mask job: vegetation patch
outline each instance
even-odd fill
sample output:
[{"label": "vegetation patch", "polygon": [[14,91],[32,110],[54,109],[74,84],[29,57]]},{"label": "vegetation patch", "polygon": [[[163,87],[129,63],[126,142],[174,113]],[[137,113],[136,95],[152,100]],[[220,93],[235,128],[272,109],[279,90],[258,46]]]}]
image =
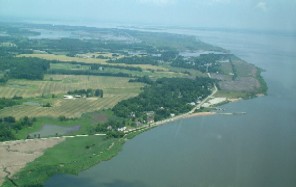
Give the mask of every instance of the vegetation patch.
[{"label": "vegetation patch", "polygon": [[[44,182],[50,177],[55,174],[67,173],[68,174],[77,174],[82,171],[102,161],[111,159],[113,157],[120,151],[125,141],[123,138],[117,139],[98,136],[90,136],[86,137],[67,138],[65,141],[45,151],[44,155],[36,159],[34,162],[30,163],[22,170],[11,179],[13,182],[19,186],[27,186],[38,185],[42,186]],[[3,186],[13,186],[10,181],[6,181]]]}]

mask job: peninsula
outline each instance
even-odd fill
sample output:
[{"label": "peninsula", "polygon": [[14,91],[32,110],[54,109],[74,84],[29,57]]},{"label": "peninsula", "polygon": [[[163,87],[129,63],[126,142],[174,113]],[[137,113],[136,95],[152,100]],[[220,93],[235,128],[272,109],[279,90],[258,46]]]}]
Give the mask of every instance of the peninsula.
[{"label": "peninsula", "polygon": [[104,160],[110,159],[118,153],[126,141],[140,133],[170,121],[194,115],[206,115],[213,114],[219,105],[239,99],[246,99],[266,94],[267,86],[261,76],[261,69],[237,57],[229,51],[203,42],[192,36],[114,28],[114,29],[57,25],[26,24],[0,23],[0,150],[0,186],[41,186],[51,176],[61,173],[76,174]]}]

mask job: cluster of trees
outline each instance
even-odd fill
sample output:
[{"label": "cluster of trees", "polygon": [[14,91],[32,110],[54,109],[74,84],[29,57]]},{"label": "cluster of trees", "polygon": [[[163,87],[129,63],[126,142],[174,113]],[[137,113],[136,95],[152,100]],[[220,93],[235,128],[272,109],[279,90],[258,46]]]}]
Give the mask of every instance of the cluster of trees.
[{"label": "cluster of trees", "polygon": [[4,107],[8,107],[12,106],[20,104],[18,103],[20,102],[16,99],[10,99],[0,98],[0,109],[3,109]]},{"label": "cluster of trees", "polygon": [[67,94],[72,95],[78,95],[88,97],[99,97],[103,98],[103,90],[101,89],[79,89],[81,90],[68,91]]},{"label": "cluster of trees", "polygon": [[[93,70],[97,70],[101,69],[104,70],[106,68],[113,68],[124,69],[134,71],[138,71],[142,72],[142,69],[139,67],[122,66],[117,66],[115,67],[111,65],[107,65],[95,64],[91,64],[91,65],[90,69]],[[81,65],[85,65],[86,64],[82,64],[78,62],[75,63],[78,64],[77,63]],[[74,63],[76,62],[73,62],[70,63]]]},{"label": "cluster of trees", "polygon": [[107,132],[111,130],[118,130],[116,129],[124,127],[126,122],[122,119],[117,117],[112,117],[114,118],[110,118],[107,122],[103,123],[101,123],[97,124],[96,128],[95,129],[96,132]]},{"label": "cluster of trees", "polygon": [[18,121],[13,117],[9,116],[9,117],[0,118],[0,141],[4,141],[13,140],[17,138],[13,135],[16,133],[20,130],[24,128],[31,127],[35,121],[37,119],[33,118],[25,117],[21,119]]},{"label": "cluster of trees", "polygon": [[171,65],[177,67],[179,67],[191,69],[193,68],[198,70],[202,72],[216,72],[220,70],[220,68],[221,64],[217,61],[222,60],[230,59],[230,56],[227,54],[214,54],[210,53],[212,54],[202,54],[198,57],[192,57],[187,59],[182,56],[179,56],[173,61]]},{"label": "cluster of trees", "polygon": [[150,79],[149,76],[142,76],[144,77],[139,77],[134,79],[130,79],[129,82],[139,82],[147,84],[149,84],[149,85],[153,83],[153,80]]},{"label": "cluster of trees", "polygon": [[124,132],[116,130],[119,128],[121,128],[125,126],[127,122],[125,119],[119,118],[115,116],[116,117],[110,118],[107,122],[103,123],[100,123],[96,125],[95,131],[101,133],[106,133],[108,138],[120,138],[124,136]]},{"label": "cluster of trees", "polygon": [[161,53],[160,60],[165,62],[169,62],[173,60],[178,56],[179,52],[177,50],[167,49],[165,51],[164,49]]},{"label": "cluster of trees", "polygon": [[130,118],[132,113],[134,117],[140,120],[140,121],[147,118],[147,112],[154,111],[154,120],[156,121],[167,118],[172,114],[178,114],[187,112],[191,110],[192,106],[187,103],[195,102],[202,99],[206,97],[211,93],[211,89],[213,85],[213,81],[209,78],[198,78],[194,79],[178,78],[162,78],[145,87],[143,92],[137,97],[122,101],[117,104],[113,109],[115,115],[125,118]]},{"label": "cluster of trees", "polygon": [[66,52],[66,56],[75,56],[76,54],[89,53],[100,51],[112,52],[116,53],[116,52],[120,53],[124,49],[138,50],[139,49],[143,50],[150,47],[146,45],[141,43],[128,43],[117,41],[110,41],[91,39],[80,39],[68,38],[54,39],[56,40],[50,39],[38,39],[32,40],[24,38],[21,43],[20,40],[16,40],[16,45],[23,49],[40,50],[48,52],[46,53]]},{"label": "cluster of trees", "polygon": [[12,78],[21,79],[38,80],[42,80],[44,77],[45,72],[50,68],[50,64],[49,61],[37,58],[24,58],[4,57],[0,57],[0,71],[2,71],[5,75],[5,79],[1,82],[4,82],[8,80],[6,79]]}]

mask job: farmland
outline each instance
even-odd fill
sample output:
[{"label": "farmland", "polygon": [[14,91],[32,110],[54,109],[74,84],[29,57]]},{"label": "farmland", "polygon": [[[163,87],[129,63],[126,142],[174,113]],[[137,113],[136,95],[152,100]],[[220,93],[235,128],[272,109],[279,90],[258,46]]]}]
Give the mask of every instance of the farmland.
[{"label": "farmland", "polygon": [[118,94],[120,93],[125,94],[127,93],[132,95],[138,93],[143,84],[137,83],[129,83],[129,78],[104,77],[94,76],[86,76],[80,75],[76,76],[72,75],[46,75],[44,80],[40,81],[22,80],[17,79],[11,80],[10,79],[6,85],[0,85],[0,97],[11,98],[14,96],[20,96],[24,98],[28,98],[56,94],[66,94],[69,90],[82,89],[92,88],[94,89],[99,88],[104,90],[104,94]]},{"label": "farmland", "polygon": [[18,55],[18,57],[34,57],[43,59],[48,60],[57,60],[63,62],[81,62],[87,64],[93,64],[110,65],[115,67],[117,66],[136,67],[140,68],[144,70],[149,70],[164,71],[168,71],[167,69],[163,67],[146,64],[137,65],[131,64],[124,64],[108,63],[106,59],[102,59],[86,57],[70,57],[65,55],[51,54],[20,54],[22,55]]},{"label": "farmland", "polygon": [[[20,118],[26,116],[34,117],[41,116],[48,116],[57,117],[62,115],[70,118],[79,117],[86,112],[90,112],[106,108],[111,108],[120,101],[135,96],[140,92],[140,88],[144,85],[140,83],[130,83],[128,78],[105,77],[93,76],[56,75],[47,75],[43,81],[17,80],[9,80],[6,86],[1,86],[0,97],[10,98],[14,96],[23,97],[23,104],[21,105],[11,107],[0,110],[0,117],[11,115],[17,118]],[[87,89],[90,88],[96,89],[99,88],[104,90],[104,98],[84,98],[69,100],[63,99],[63,95],[72,90],[81,89]],[[50,103],[52,107],[42,107],[46,103]]]},{"label": "farmland", "polygon": [[18,119],[25,116],[32,117],[48,116],[55,117],[64,116],[68,118],[75,118],[80,117],[83,113],[96,111],[102,109],[111,108],[116,105],[119,101],[127,99],[136,95],[129,94],[123,95],[117,94],[119,95],[107,96],[104,98],[96,98],[84,99],[86,98],[72,100],[58,99],[54,100],[54,104],[50,107],[44,107],[32,104],[25,104],[11,107],[0,110],[0,117],[12,116]]}]

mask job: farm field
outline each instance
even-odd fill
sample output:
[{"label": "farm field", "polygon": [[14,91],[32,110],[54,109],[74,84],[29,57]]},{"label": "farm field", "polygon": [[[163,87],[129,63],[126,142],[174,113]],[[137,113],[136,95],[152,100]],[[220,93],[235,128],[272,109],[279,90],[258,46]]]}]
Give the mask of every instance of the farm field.
[{"label": "farm field", "polygon": [[[18,119],[25,116],[31,117],[48,116],[56,117],[63,116],[70,118],[80,117],[83,113],[95,111],[102,109],[111,108],[116,105],[119,101],[133,97],[139,94],[143,84],[139,83],[130,83],[128,78],[107,77],[89,76],[59,75],[50,75],[46,76],[44,81],[14,80],[10,80],[6,86],[0,86],[0,97],[11,98],[14,96],[23,96],[24,104],[6,108],[0,110],[0,117],[8,116],[12,116]],[[78,89],[89,89],[87,88],[98,89],[103,89],[104,93],[103,98],[88,98],[72,99],[68,100],[62,98],[68,91]],[[42,107],[46,103],[50,103],[52,107]],[[52,98],[52,94],[54,94],[55,98]]]},{"label": "farm field", "polygon": [[[140,71],[136,71],[125,69],[123,69],[119,67],[114,66],[112,67],[105,67],[103,71],[99,72],[106,73],[115,73],[113,74],[120,73],[129,74],[129,75],[137,77],[148,76],[152,78],[172,77],[184,77],[189,76],[184,73],[184,72],[189,70],[185,70],[181,71],[176,68],[174,70],[170,69],[170,71],[153,71],[153,72],[148,70]],[[62,63],[51,63],[50,65],[50,69],[53,70],[81,70],[86,71],[92,68],[90,64],[79,65],[75,64],[60,62]],[[202,73],[196,74],[196,70],[195,72],[194,70],[189,72],[193,75],[199,76],[198,75],[202,76]]]},{"label": "farm field", "polygon": [[147,64],[136,65],[132,64],[114,63],[107,63],[107,59],[90,58],[74,57],[70,57],[65,55],[49,54],[22,54],[17,56],[18,57],[34,57],[49,60],[57,60],[63,62],[73,62],[71,61],[82,62],[88,64],[98,64],[116,66],[136,67],[138,67],[144,70],[151,70],[164,71],[168,71],[168,69],[160,66],[156,66]]},{"label": "farm field", "polygon": [[40,81],[22,80],[9,80],[6,85],[0,85],[0,98],[11,98],[14,96],[20,96],[24,98],[29,98],[41,96],[46,96],[54,94],[66,94],[68,91],[78,89],[85,89],[89,88],[96,89],[104,89],[104,96],[107,96],[109,94],[118,94],[120,93],[125,94],[129,94],[133,95],[139,93],[140,89],[143,85],[140,83],[129,83],[129,78],[108,77],[76,75],[46,75],[44,80]]},{"label": "farm field", "polygon": [[83,99],[85,98],[69,100],[61,99],[56,99],[52,107],[44,107],[36,105],[29,105],[25,104],[11,107],[0,110],[0,117],[11,116],[15,117],[17,119],[27,116],[30,117],[37,117],[46,116],[55,117],[64,116],[68,118],[76,118],[80,117],[84,113],[96,111],[102,109],[112,108],[114,106],[120,101],[137,95],[129,94],[123,95],[119,94],[110,95],[103,98],[93,98]]}]

